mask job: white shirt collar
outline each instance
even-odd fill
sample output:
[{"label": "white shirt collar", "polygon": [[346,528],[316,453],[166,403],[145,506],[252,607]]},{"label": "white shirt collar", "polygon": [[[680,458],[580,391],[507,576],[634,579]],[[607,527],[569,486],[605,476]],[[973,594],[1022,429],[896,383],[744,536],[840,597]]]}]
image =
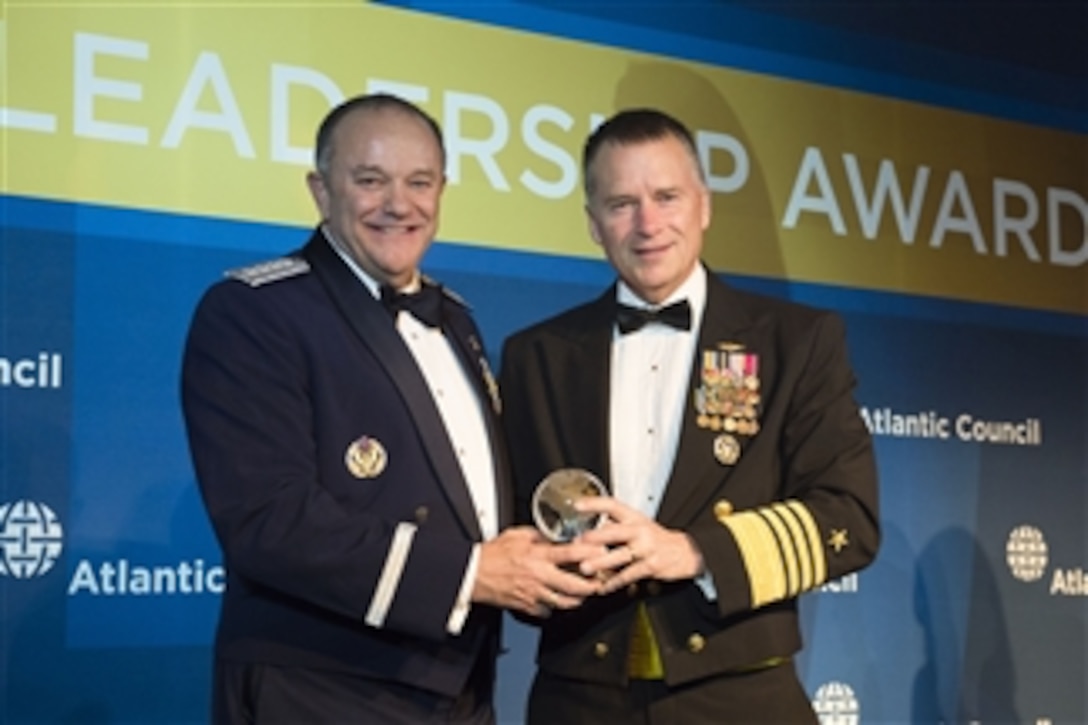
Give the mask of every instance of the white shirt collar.
[{"label": "white shirt collar", "polygon": [[636,294],[622,279],[617,282],[617,299],[619,303],[636,307],[657,309],[687,298],[691,307],[693,323],[697,323],[701,318],[706,303],[707,289],[706,268],[699,262],[683,283],[667,298],[659,305],[651,305]]}]

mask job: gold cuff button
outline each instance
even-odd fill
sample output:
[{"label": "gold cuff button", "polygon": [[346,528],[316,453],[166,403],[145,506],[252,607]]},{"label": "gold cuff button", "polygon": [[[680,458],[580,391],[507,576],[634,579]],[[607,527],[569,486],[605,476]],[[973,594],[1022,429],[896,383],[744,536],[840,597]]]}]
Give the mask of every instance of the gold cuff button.
[{"label": "gold cuff button", "polygon": [[722,499],[715,503],[713,510],[716,518],[720,520],[720,519],[728,517],[733,513],[734,509],[732,504],[728,500]]},{"label": "gold cuff button", "polygon": [[600,641],[594,644],[594,655],[599,659],[603,659],[608,655],[609,651],[609,647],[607,643]]},{"label": "gold cuff button", "polygon": [[700,633],[694,633],[689,637],[687,643],[688,649],[692,654],[697,654],[703,650],[706,644],[705,639]]}]

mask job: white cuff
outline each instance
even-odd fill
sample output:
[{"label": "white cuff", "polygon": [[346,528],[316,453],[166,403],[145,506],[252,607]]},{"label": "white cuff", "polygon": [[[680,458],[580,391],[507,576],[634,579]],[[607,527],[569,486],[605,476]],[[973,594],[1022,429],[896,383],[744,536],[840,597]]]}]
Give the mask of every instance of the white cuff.
[{"label": "white cuff", "polygon": [[695,584],[701,589],[704,595],[709,602],[716,602],[717,598],[717,594],[716,587],[714,583],[712,575],[708,568],[705,571],[694,579]]},{"label": "white cuff", "polygon": [[480,556],[480,544],[474,544],[472,548],[469,561],[456,599],[447,622],[447,631],[452,635],[459,635],[471,609],[471,593],[475,582]]}]

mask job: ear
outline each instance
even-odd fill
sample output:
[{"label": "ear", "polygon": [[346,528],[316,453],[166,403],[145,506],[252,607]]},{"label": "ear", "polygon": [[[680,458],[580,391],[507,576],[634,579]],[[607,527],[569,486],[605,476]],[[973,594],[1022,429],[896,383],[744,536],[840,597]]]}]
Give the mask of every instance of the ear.
[{"label": "ear", "polygon": [[316,171],[310,171],[306,177],[306,182],[319,213],[321,221],[327,221],[329,217],[329,196],[325,181],[321,174]]},{"label": "ear", "polygon": [[701,190],[701,197],[702,209],[700,210],[701,220],[701,230],[706,231],[709,227],[712,216],[712,204],[711,193],[708,187],[704,185]]},{"label": "ear", "polygon": [[586,202],[584,209],[586,213],[588,230],[590,235],[594,242],[600,246],[602,246],[602,237],[599,225],[592,211],[590,204]]}]

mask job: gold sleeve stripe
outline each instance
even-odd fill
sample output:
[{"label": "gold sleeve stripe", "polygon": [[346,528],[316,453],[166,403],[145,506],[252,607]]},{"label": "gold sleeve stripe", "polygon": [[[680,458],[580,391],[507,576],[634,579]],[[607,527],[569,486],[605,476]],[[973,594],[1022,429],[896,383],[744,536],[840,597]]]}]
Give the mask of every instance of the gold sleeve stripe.
[{"label": "gold sleeve stripe", "polygon": [[781,554],[772,529],[758,512],[740,512],[720,520],[730,531],[738,545],[749,579],[751,606],[755,608],[783,599],[786,595],[786,583]]},{"label": "gold sleeve stripe", "polygon": [[771,509],[761,509],[757,511],[771,528],[779,545],[779,553],[783,564],[786,583],[786,596],[795,595],[800,590],[799,565],[789,530],[780,517]]},{"label": "gold sleeve stripe", "polygon": [[827,565],[824,547],[820,535],[818,527],[809,510],[800,501],[792,500],[787,502],[787,506],[793,511],[801,522],[805,530],[814,568],[814,579],[810,588],[822,585],[827,579]]},{"label": "gold sleeve stripe", "polygon": [[797,499],[775,503],[759,509],[720,516],[719,521],[730,531],[737,543],[748,575],[753,608],[799,594],[823,584],[827,578],[827,562],[818,527],[808,508]]},{"label": "gold sleeve stripe", "polygon": [[799,570],[798,584],[797,589],[790,593],[795,595],[812,587],[814,578],[812,556],[806,543],[804,529],[796,514],[784,503],[775,503],[768,509],[780,520],[789,533],[788,539],[790,543],[788,556],[795,562]]}]

